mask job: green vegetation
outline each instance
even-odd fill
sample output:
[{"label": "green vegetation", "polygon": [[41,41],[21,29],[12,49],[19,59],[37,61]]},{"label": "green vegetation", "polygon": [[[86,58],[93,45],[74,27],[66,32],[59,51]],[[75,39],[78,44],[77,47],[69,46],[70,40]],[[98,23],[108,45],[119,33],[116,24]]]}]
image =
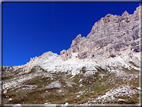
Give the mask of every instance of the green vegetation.
[{"label": "green vegetation", "polygon": [[140,67],[138,66],[134,63],[135,62],[129,61],[129,62],[130,64],[138,68]]},{"label": "green vegetation", "polygon": [[132,67],[130,71],[128,68],[127,68],[122,67],[122,69],[120,69],[126,73],[130,74],[134,74],[137,73],[138,75],[139,71],[140,70],[136,70],[133,68]]},{"label": "green vegetation", "polygon": [[37,85],[39,88],[47,85],[47,84],[51,83],[51,78],[49,77],[44,77],[38,76],[36,77],[31,79],[24,82],[23,85]]},{"label": "green vegetation", "polygon": [[[95,68],[99,71],[97,72],[96,72],[92,75],[88,76],[84,76],[85,72],[86,73],[85,67],[80,71],[81,73],[74,76],[73,78],[69,70],[68,73],[64,72],[59,72],[53,73],[44,71],[42,68],[39,69],[43,71],[43,75],[37,76],[29,80],[23,82],[21,87],[18,88],[18,87],[13,90],[9,88],[8,92],[3,94],[3,103],[6,104],[18,104],[16,103],[25,104],[42,104],[46,103],[57,104],[63,104],[67,102],[70,104],[81,104],[85,103],[91,98],[95,99],[99,96],[104,94],[111,89],[114,89],[122,85],[124,85],[128,84],[129,86],[133,86],[132,88],[134,89],[139,86],[139,78],[136,78],[129,81],[125,81],[124,82],[122,78],[117,78],[115,73],[111,73],[108,71],[99,67]],[[134,94],[131,99],[129,96],[120,96],[116,97],[117,100],[118,98],[125,99],[125,101],[116,101],[118,100],[107,102],[99,102],[101,101],[95,102],[90,102],[93,104],[97,103],[114,104],[135,104],[139,102],[138,98],[138,94]],[[46,88],[48,85],[56,81],[57,81],[61,84],[61,88]],[[123,68],[124,72],[131,74],[138,73],[138,71],[134,71]],[[38,73],[36,67],[32,69],[31,70],[27,75],[35,73]],[[36,88],[31,89],[25,88],[27,87],[23,85],[37,86]],[[12,101],[8,101],[9,98],[12,98]],[[44,75],[51,75],[50,77],[46,76]]]},{"label": "green vegetation", "polygon": [[81,71],[81,73],[85,73],[86,71],[86,69],[85,71],[86,67],[83,67]]}]

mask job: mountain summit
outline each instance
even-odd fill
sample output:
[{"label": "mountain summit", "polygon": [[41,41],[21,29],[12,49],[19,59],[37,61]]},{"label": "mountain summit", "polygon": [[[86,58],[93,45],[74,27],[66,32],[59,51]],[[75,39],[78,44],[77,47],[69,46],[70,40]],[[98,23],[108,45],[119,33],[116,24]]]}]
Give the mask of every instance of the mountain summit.
[{"label": "mountain summit", "polygon": [[85,37],[81,37],[81,34],[78,35],[72,42],[70,49],[61,51],[61,56],[63,59],[64,60],[70,59],[72,55],[72,53],[77,53],[77,58],[82,59],[89,58],[93,58],[97,57],[98,58],[102,58],[102,54],[105,58],[108,58],[111,54],[120,55],[125,51],[127,50],[131,50],[136,51],[134,52],[140,51],[139,40],[140,42],[139,27],[139,6],[134,13],[135,14],[130,15],[126,10],[121,16],[116,15],[108,14],[103,18],[102,18],[97,22],[96,22],[92,28],[91,32],[88,34],[86,38]]},{"label": "mountain summit", "polygon": [[16,103],[25,104],[88,104],[138,104],[140,99],[139,93],[141,89],[139,85],[140,67],[140,54],[142,50],[140,40],[140,7],[137,7],[133,14],[129,14],[126,10],[121,16],[117,15],[108,14],[93,25],[91,31],[86,37],[82,37],[80,33],[72,42],[71,47],[67,50],[62,50],[59,55],[51,52],[51,51],[43,53],[41,56],[32,58],[25,65],[5,67],[4,65],[2,69],[3,73],[3,100],[4,104],[18,104]]}]

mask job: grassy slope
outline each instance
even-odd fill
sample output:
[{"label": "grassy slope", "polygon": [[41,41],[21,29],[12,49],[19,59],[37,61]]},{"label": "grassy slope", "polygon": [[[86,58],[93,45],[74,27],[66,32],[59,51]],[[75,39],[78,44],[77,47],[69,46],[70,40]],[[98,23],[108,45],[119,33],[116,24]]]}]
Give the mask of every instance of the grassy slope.
[{"label": "grassy slope", "polygon": [[[86,102],[91,98],[95,99],[96,98],[100,95],[102,95],[107,91],[113,88],[119,87],[120,85],[124,85],[128,84],[129,85],[133,85],[133,88],[139,87],[139,78],[133,79],[129,81],[124,81],[120,78],[116,78],[114,73],[110,73],[106,70],[102,69],[98,67],[98,72],[93,75],[88,77],[84,77],[84,73],[86,72],[84,68],[82,69],[81,73],[72,78],[71,79],[71,74],[63,73],[64,72],[54,73],[50,73],[53,75],[53,79],[49,78],[51,77],[38,76],[30,80],[26,81],[21,84],[26,85],[37,85],[37,88],[30,90],[31,89],[23,90],[21,86],[21,88],[17,88],[13,90],[9,89],[8,92],[3,94],[3,103],[6,104],[14,104],[18,103],[23,104],[40,104],[49,103],[49,102],[53,104],[63,104],[67,102],[70,104],[81,104]],[[134,97],[130,99],[129,100],[128,96],[119,96],[122,98],[126,99],[126,102],[123,102],[124,103],[134,103],[132,104],[138,103],[138,94],[132,96]],[[58,81],[61,83],[61,87],[60,89],[56,88],[47,89],[45,86],[46,86],[53,82],[54,81]],[[134,71],[126,69],[122,69],[129,74],[136,73],[138,73],[138,71],[134,70]],[[112,103],[110,104],[116,103],[123,103],[118,101],[115,101],[111,102],[105,102],[108,103]],[[36,73],[36,70],[32,69],[29,73]],[[8,101],[9,98],[12,98],[12,101]],[[102,78],[100,74],[104,74],[104,76]],[[81,94],[77,92],[82,92],[82,94]],[[70,81],[70,86],[68,86]],[[43,72],[45,73],[44,69]],[[7,76],[6,81],[8,78]],[[82,79],[82,81],[79,80]],[[79,85],[82,84],[82,86]],[[99,103],[101,102],[96,102]]]}]

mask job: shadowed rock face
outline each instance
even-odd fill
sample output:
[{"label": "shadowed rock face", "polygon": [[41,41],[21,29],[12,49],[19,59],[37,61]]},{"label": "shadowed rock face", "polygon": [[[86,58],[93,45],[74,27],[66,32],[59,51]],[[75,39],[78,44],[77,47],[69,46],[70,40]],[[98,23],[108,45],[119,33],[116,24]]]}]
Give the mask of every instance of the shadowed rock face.
[{"label": "shadowed rock face", "polygon": [[92,58],[92,56],[95,57],[93,56],[99,57],[105,54],[106,59],[107,58],[112,54],[119,55],[124,52],[122,51],[128,50],[132,50],[132,52],[138,52],[141,50],[139,40],[140,42],[140,32],[139,34],[140,26],[140,22],[139,18],[140,14],[139,13],[140,8],[139,6],[133,14],[129,14],[126,10],[121,16],[116,15],[108,14],[97,22],[96,22],[92,28],[90,33],[88,34],[86,38],[81,36],[81,34],[78,35],[72,42],[71,46],[67,51],[65,50],[61,51],[61,56],[64,61],[71,58],[71,53],[78,53],[78,57],[79,59]]}]

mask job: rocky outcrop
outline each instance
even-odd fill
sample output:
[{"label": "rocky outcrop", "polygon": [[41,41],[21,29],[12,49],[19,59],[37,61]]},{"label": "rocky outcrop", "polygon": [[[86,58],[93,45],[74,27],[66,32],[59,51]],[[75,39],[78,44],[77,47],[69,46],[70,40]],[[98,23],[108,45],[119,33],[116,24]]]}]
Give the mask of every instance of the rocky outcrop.
[{"label": "rocky outcrop", "polygon": [[60,53],[61,56],[63,61],[68,60],[70,57],[71,59],[71,54],[68,52],[70,51],[62,50]]},{"label": "rocky outcrop", "polygon": [[72,41],[71,48],[66,51],[67,50],[62,50],[60,53],[61,56],[64,61],[70,59],[72,57],[72,53],[74,53],[79,52],[80,44],[81,46],[80,40],[81,42],[83,38],[82,37],[80,33],[76,38]]},{"label": "rocky outcrop", "polygon": [[81,34],[80,34],[73,40],[70,48],[66,51],[65,50],[61,51],[61,56],[64,61],[69,59],[72,57],[72,53],[78,53],[78,57],[77,58],[81,59],[97,57],[98,58],[104,56],[104,58],[107,58],[112,55],[110,54],[120,55],[127,50],[131,50],[134,52],[138,52],[142,50],[140,46],[140,32],[139,34],[140,28],[140,22],[139,18],[140,14],[139,12],[140,8],[139,6],[133,14],[129,14],[126,10],[121,16],[117,15],[108,14],[103,18],[102,18],[97,22],[96,22],[92,28],[90,33],[88,34],[86,38],[81,36]]},{"label": "rocky outcrop", "polygon": [[61,88],[61,83],[59,81],[55,81],[53,82],[47,86],[46,87],[47,89],[51,89],[55,88],[59,89],[57,88]]},{"label": "rocky outcrop", "polygon": [[73,47],[77,45],[80,41],[82,37],[80,33],[72,42],[71,47]]}]

